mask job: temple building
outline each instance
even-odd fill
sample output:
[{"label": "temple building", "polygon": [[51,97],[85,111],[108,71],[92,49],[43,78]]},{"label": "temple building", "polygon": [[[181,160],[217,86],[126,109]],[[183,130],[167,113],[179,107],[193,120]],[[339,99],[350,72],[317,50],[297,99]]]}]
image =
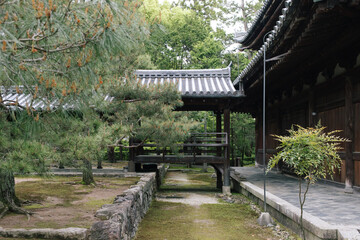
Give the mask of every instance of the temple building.
[{"label": "temple building", "polygon": [[[341,171],[333,176],[335,181],[345,183],[347,190],[352,191],[352,186],[360,186],[360,14],[360,1],[350,0],[267,0],[257,16],[249,31],[245,34],[238,35],[236,39],[241,44],[243,49],[249,49],[257,51],[251,61],[234,82],[235,88],[239,89],[243,87],[246,96],[241,103],[236,106],[236,111],[249,112],[256,118],[256,162],[261,165],[264,151],[268,159],[275,151],[277,144],[271,134],[286,134],[286,130],[294,124],[298,124],[304,127],[313,126],[319,122],[329,130],[342,130],[339,134],[351,141],[343,145],[343,151],[339,152],[342,162]],[[266,152],[262,147],[262,118],[263,84],[264,74],[266,78]],[[278,167],[286,172],[286,166],[282,165]],[[265,64],[266,68],[264,73],[264,49],[266,58]]]}]

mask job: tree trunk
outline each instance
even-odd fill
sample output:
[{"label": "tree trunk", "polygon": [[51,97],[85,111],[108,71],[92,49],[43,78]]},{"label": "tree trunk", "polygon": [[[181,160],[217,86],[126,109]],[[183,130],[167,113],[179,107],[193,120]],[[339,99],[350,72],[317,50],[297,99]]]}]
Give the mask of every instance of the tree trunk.
[{"label": "tree trunk", "polygon": [[247,17],[245,10],[245,2],[246,1],[242,0],[240,2],[240,7],[242,15],[243,20],[242,24],[243,22],[244,31],[247,32],[248,30],[248,24],[246,19]]},{"label": "tree trunk", "polygon": [[300,177],[298,177],[299,183],[299,198],[301,214],[300,215],[300,225],[301,233],[303,240],[306,240],[305,230],[303,224],[303,211],[304,205],[309,188],[310,184],[310,181],[307,181],[306,184],[306,188],[302,198],[302,178]]},{"label": "tree trunk", "polygon": [[64,169],[64,164],[61,160],[59,163],[59,169]]},{"label": "tree trunk", "polygon": [[103,169],[102,165],[102,161],[100,158],[97,163],[97,169]]},{"label": "tree trunk", "polygon": [[0,201],[6,206],[12,203],[12,202],[19,206],[20,206],[20,202],[18,198],[16,197],[15,192],[15,182],[13,172],[1,169],[0,170]]},{"label": "tree trunk", "polygon": [[12,171],[8,170],[0,169],[0,202],[2,203],[0,206],[0,218],[2,218],[6,213],[8,211],[27,215],[29,218],[30,213],[20,208],[20,200],[16,197],[15,190],[15,181],[14,176]]},{"label": "tree trunk", "polygon": [[92,166],[90,161],[86,160],[83,160],[83,164],[82,179],[83,184],[88,185],[95,183],[93,176],[92,170]]}]

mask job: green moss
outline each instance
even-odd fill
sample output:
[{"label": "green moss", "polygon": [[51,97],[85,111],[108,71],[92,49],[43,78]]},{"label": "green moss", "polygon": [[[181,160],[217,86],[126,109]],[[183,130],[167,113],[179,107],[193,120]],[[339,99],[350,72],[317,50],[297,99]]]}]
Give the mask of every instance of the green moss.
[{"label": "green moss", "polygon": [[55,219],[54,221],[38,222],[35,224],[36,228],[52,228],[56,229],[61,228],[63,227],[57,223]]},{"label": "green moss", "polygon": [[37,181],[29,181],[21,182],[15,185],[16,194],[20,199],[24,199],[32,201],[37,201],[35,202],[44,201],[48,197],[56,197],[62,199],[67,202],[79,199],[79,197],[73,194],[74,190],[74,186],[79,178],[71,178],[56,177],[48,179],[41,179]]},{"label": "green moss", "polygon": [[110,198],[106,199],[90,199],[82,205],[87,209],[99,209],[102,205],[107,204],[112,204],[114,200],[114,198]]},{"label": "green moss", "polygon": [[140,226],[135,239],[139,240],[144,239],[150,240],[153,239],[239,239],[268,239],[272,234],[271,229],[259,227],[256,222],[257,216],[248,205],[228,204],[205,204],[198,207],[194,207],[178,203],[160,202],[154,201],[149,211],[143,220]]},{"label": "green moss", "polygon": [[24,209],[30,210],[39,209],[46,208],[54,206],[55,205],[46,204],[42,205],[44,204],[31,204],[33,205],[23,206]]},{"label": "green moss", "polygon": [[191,239],[191,234],[192,232],[189,228],[191,220],[190,218],[191,214],[192,208],[186,205],[177,203],[173,203],[161,202],[154,201],[152,204],[150,209],[143,220],[138,231],[135,239],[174,239],[172,240],[181,239]]},{"label": "green moss", "polygon": [[92,185],[81,185],[81,177],[54,177],[52,178],[40,178],[36,181],[27,181],[18,183],[15,187],[17,196],[21,199],[37,202],[43,201],[48,197],[55,197],[61,199],[65,205],[69,206],[72,201],[79,200],[81,199],[83,195],[90,193],[95,187],[109,188],[118,188],[119,186],[123,186],[132,185],[140,179],[138,178],[110,178],[98,177],[94,179],[98,182],[98,186]]},{"label": "green moss", "polygon": [[[85,186],[80,184],[81,180],[81,177],[56,177],[58,176],[50,178],[30,177],[35,178],[34,181],[23,181],[16,184],[16,193],[19,198],[23,200],[33,201],[34,204],[22,206],[25,208],[34,212],[38,209],[46,208],[51,209],[59,206],[64,207],[68,207],[70,212],[76,213],[79,209],[79,212],[94,212],[103,205],[112,203],[115,197],[102,199],[89,199],[88,201],[75,204],[74,201],[82,200],[86,195],[91,193],[96,189],[102,188],[106,189],[115,188],[125,188],[135,184],[139,179],[139,177],[128,178],[112,177],[96,177],[97,186]],[[84,218],[84,216],[75,214],[75,216],[69,218],[69,221],[65,224],[59,225],[56,221],[56,216],[54,216],[54,221],[44,221],[40,219],[35,220],[37,228],[53,228],[76,227],[88,227],[92,224],[89,220]],[[15,221],[12,226],[18,228],[23,227],[20,222],[17,227]],[[9,213],[5,218],[12,216]],[[23,221],[27,221],[25,215]],[[50,197],[54,199],[49,199]]]},{"label": "green moss", "polygon": [[[259,216],[250,208],[249,201],[243,200],[244,204],[230,204],[220,200],[222,204],[204,204],[199,207],[192,206],[179,203],[163,202],[154,201],[145,217],[141,223],[135,239],[137,240],[170,239],[174,240],[187,239],[191,240],[224,239],[259,240],[272,239],[276,239],[270,228],[263,228],[258,225],[256,221]],[[188,181],[177,181],[175,176],[169,174],[169,178],[164,180],[165,184],[161,186],[159,194],[165,196],[171,194],[176,193],[180,196],[193,192],[199,194],[213,196],[215,192],[220,192],[216,187],[216,179],[211,177],[211,173],[204,173],[191,171],[186,173]],[[178,177],[186,177],[181,173]]]}]

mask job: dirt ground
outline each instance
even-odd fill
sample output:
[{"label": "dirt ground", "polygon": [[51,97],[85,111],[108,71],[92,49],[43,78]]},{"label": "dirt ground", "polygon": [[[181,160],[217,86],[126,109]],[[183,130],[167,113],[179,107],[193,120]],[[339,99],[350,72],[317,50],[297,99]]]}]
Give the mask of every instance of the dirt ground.
[{"label": "dirt ground", "polygon": [[81,185],[81,178],[72,178],[56,177],[51,179],[33,178],[16,178],[16,193],[21,200],[25,201],[24,208],[33,213],[29,220],[25,215],[13,214],[8,214],[2,219],[0,219],[0,227],[7,228],[45,228],[90,227],[95,220],[94,213],[104,204],[109,204],[113,202],[114,198],[132,185],[136,184],[137,178],[95,178],[96,185],[88,186]]}]

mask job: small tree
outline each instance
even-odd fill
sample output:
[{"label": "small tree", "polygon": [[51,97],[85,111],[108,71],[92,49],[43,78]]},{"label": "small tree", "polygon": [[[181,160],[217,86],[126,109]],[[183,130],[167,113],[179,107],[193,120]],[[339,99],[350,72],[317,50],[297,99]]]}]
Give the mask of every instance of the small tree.
[{"label": "small tree", "polygon": [[[299,184],[299,199],[301,211],[300,220],[300,225],[303,237],[305,240],[305,232],[303,226],[303,208],[309,188],[310,184],[314,184],[319,178],[324,178],[328,175],[332,176],[334,174],[335,170],[340,168],[340,158],[337,153],[341,148],[339,144],[347,140],[335,135],[339,130],[328,132],[323,131],[326,129],[319,124],[314,128],[310,127],[306,128],[296,125],[296,130],[293,126],[289,131],[289,136],[284,136],[274,135],[275,139],[280,142],[280,144],[277,149],[281,150],[271,158],[268,165],[268,171],[276,165],[282,159],[294,172],[298,176]],[[305,178],[306,186],[305,191],[302,193],[302,182]]]}]

